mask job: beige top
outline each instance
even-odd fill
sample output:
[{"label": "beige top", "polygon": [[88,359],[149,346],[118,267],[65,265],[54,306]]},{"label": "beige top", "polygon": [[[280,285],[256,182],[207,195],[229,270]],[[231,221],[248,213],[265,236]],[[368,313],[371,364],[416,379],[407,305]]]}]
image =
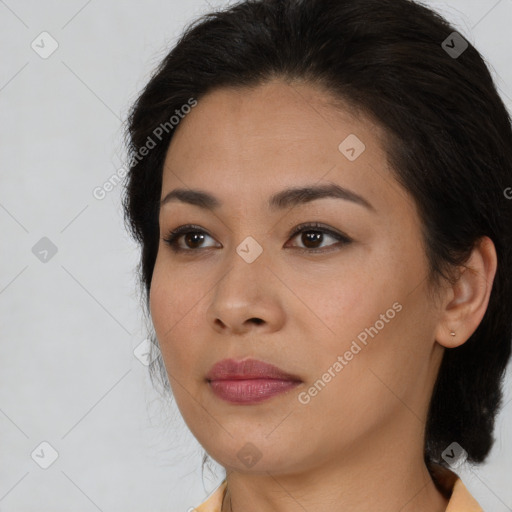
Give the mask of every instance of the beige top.
[{"label": "beige top", "polygon": [[[446,512],[484,512],[482,508],[469,492],[460,478],[447,470],[442,470],[440,474],[436,474],[435,478],[445,494],[449,501]],[[224,480],[215,491],[211,494],[209,498],[196,508],[192,512],[221,512],[221,507],[226,488],[226,480]]]}]

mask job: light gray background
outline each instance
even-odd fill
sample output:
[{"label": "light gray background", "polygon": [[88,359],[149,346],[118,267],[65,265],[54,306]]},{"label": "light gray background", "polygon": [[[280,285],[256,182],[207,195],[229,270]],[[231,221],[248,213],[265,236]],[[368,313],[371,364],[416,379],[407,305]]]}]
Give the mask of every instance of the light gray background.
[{"label": "light gray background", "polygon": [[[132,352],[146,337],[134,274],[138,258],[137,248],[124,230],[120,206],[120,185],[99,201],[91,194],[123,166],[122,124],[129,106],[187,23],[212,7],[227,6],[228,2],[207,0],[129,2],[0,0],[0,50],[1,162],[0,211],[1,242],[0,265],[0,511],[184,511],[201,502],[220,483],[222,471],[201,478],[202,448],[190,434],[174,405],[162,402],[150,385],[146,367]],[[446,16],[485,56],[508,107],[512,110],[512,34],[512,0],[452,0],[426,2]],[[497,441],[487,464],[479,468],[462,467],[459,471],[470,490],[489,512],[512,510],[512,397],[509,371],[505,388],[505,406],[496,423]],[[30,47],[44,30],[50,33],[60,46],[45,60]],[[42,237],[48,237],[59,251],[44,264],[31,251]],[[47,469],[42,469],[31,456],[36,447],[40,462],[49,457],[49,450],[38,446],[45,440],[58,452],[58,459]]]}]

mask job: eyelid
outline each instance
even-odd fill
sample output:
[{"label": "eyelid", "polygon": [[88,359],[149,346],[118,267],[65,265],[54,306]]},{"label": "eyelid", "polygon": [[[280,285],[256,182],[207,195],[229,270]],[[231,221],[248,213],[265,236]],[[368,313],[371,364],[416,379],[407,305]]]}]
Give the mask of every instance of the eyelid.
[{"label": "eyelid", "polygon": [[290,238],[294,237],[301,232],[304,232],[308,230],[313,231],[318,231],[329,235],[335,238],[345,240],[346,242],[353,241],[349,236],[330,227],[321,223],[315,222],[307,222],[300,224],[293,229],[288,236]]},{"label": "eyelid", "polygon": [[[311,248],[296,247],[295,249],[304,253],[326,253],[336,249],[331,248],[341,245],[347,245],[353,242],[354,240],[342,232],[333,229],[328,226],[318,222],[305,222],[294,227],[288,235],[288,239],[294,238],[302,232],[313,231],[317,231],[337,239],[338,243],[332,244],[323,248]],[[201,247],[194,249],[184,249],[177,246],[177,242],[183,234],[194,233],[204,234],[214,239],[205,229],[200,226],[192,224],[186,224],[171,230],[168,236],[161,239],[168,244],[175,253],[195,253],[215,247]]]},{"label": "eyelid", "polygon": [[[212,238],[213,239],[214,237],[208,233],[205,229],[200,226],[192,224],[187,224],[178,227],[170,231],[168,235],[162,239],[165,242],[176,252],[196,252],[200,249],[187,249],[177,248],[176,245],[177,240],[183,235],[190,233],[190,232],[204,234]],[[204,250],[212,247],[205,248],[201,248]]]}]

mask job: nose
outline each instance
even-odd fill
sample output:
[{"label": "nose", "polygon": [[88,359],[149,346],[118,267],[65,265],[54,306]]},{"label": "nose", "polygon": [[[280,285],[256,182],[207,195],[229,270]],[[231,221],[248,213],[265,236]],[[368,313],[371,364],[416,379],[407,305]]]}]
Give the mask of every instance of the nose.
[{"label": "nose", "polygon": [[227,334],[243,334],[255,329],[259,332],[272,332],[281,328],[284,322],[284,308],[282,302],[282,295],[283,285],[268,266],[264,251],[253,263],[248,263],[234,251],[228,263],[228,269],[217,282],[210,297],[210,303],[206,312],[208,321],[216,332]]}]

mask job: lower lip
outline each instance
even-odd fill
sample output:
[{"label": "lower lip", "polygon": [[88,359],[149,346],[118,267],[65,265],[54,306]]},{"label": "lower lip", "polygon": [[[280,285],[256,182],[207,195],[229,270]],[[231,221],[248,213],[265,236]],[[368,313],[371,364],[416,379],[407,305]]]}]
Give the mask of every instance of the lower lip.
[{"label": "lower lip", "polygon": [[224,380],[210,381],[210,386],[214,394],[220,398],[231,403],[246,404],[257,403],[268,399],[274,396],[285,392],[298,386],[300,382],[286,380],[266,379],[250,379],[246,380]]}]

